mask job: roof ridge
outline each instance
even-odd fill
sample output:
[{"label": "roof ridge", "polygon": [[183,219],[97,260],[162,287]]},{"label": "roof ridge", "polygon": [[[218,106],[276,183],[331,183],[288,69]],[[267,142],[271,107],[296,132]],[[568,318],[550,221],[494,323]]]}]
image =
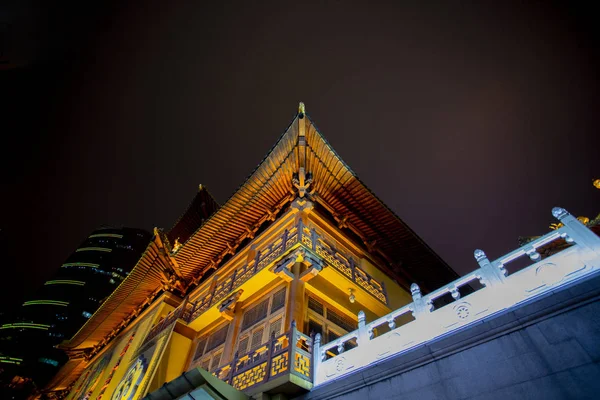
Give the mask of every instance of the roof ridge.
[{"label": "roof ridge", "polygon": [[[355,172],[343,159],[335,149],[329,142],[324,134],[319,129],[314,121],[307,114],[306,116],[311,125],[313,126],[315,131],[322,139],[327,147],[358,182],[360,184],[374,197],[376,201],[380,204],[389,212],[425,247],[453,274],[457,274],[456,273],[425,241],[401,218],[366,185]],[[307,138],[307,146],[311,148],[311,144]]]},{"label": "roof ridge", "polygon": [[[438,287],[441,283],[455,279],[457,274],[445,261],[392,210],[372,192],[335,150],[306,112],[305,106],[301,103],[295,116],[282,134],[258,164],[221,207],[185,241],[176,256],[181,267],[190,274],[197,273],[223,252],[219,250],[228,241],[225,237],[239,236],[242,232],[240,227],[232,225],[241,213],[252,209],[256,212],[284,200],[283,196],[288,186],[291,191],[295,185],[299,191],[306,188],[303,183],[299,188],[294,177],[305,172],[308,181],[317,192],[317,198],[327,203],[336,194],[328,190],[326,181],[312,182],[312,174],[324,170],[336,183],[341,203],[334,207],[336,213],[348,214],[353,220],[354,228],[364,240],[367,247],[374,245],[376,240],[380,252],[391,268],[388,274],[417,281],[424,287]],[[302,148],[310,150],[310,171],[301,171],[306,166],[304,161],[308,155],[299,152]],[[380,215],[389,222],[375,223],[365,216]],[[358,190],[368,194],[368,198],[354,201]],[[291,181],[277,183],[272,180],[278,176]],[[206,248],[205,244],[215,242],[216,247]],[[259,220],[255,219],[243,223],[251,225]],[[395,270],[394,266],[403,264],[403,268]],[[188,263],[195,259],[195,267]],[[406,242],[408,248],[398,244]]]},{"label": "roof ridge", "polygon": [[241,184],[239,184],[219,209],[216,210],[210,217],[206,219],[204,223],[194,231],[184,243],[182,243],[182,249],[186,245],[189,240],[195,236],[198,231],[202,229],[202,227],[209,223],[216,215],[220,209],[224,208],[235,196],[251,179],[263,164],[267,160],[274,150],[281,142],[285,136],[290,130],[294,123],[299,117],[300,113],[298,112],[291,121],[283,132],[278,138],[274,144],[267,152],[265,155],[252,171],[246,177]]}]

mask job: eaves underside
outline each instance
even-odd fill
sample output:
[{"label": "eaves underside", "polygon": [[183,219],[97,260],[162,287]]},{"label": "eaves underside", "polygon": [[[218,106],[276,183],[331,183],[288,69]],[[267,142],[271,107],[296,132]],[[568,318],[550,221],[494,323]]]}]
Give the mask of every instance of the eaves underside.
[{"label": "eaves underside", "polygon": [[[306,153],[304,158],[299,152],[303,150],[299,145],[299,116],[297,115],[279,140],[253,172],[223,206],[213,213],[189,238],[173,256],[183,280],[189,282],[204,274],[212,266],[216,267],[227,254],[234,254],[246,239],[252,237],[261,224],[272,219],[283,207],[297,196],[292,181],[294,174],[298,173],[300,159],[305,160],[305,169],[313,175],[311,189],[314,200],[326,204],[335,218],[346,221],[363,239],[366,244],[377,248],[389,263],[388,273],[395,279],[399,270],[427,291],[441,286],[455,279],[457,274],[399,218],[368,189],[334,151],[309,118],[305,116]],[[157,241],[153,240],[134,269],[109,298],[65,347],[78,348],[94,345],[109,334],[142,303],[153,293],[161,288],[161,272],[169,267],[165,257],[159,257],[160,250]]]}]

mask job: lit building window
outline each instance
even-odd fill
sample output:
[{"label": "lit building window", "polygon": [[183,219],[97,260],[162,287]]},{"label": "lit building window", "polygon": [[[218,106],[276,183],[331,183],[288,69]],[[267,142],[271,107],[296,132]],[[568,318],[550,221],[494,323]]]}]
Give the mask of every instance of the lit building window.
[{"label": "lit building window", "polygon": [[38,361],[44,363],[57,367],[58,365],[58,361],[51,359],[42,357],[41,359],[40,357]]},{"label": "lit building window", "polygon": [[356,329],[357,323],[353,320],[341,312],[328,305],[323,306],[326,303],[319,299],[309,296],[308,309],[308,331],[315,334],[319,333],[322,337],[322,343],[328,343],[342,336],[347,333]]}]

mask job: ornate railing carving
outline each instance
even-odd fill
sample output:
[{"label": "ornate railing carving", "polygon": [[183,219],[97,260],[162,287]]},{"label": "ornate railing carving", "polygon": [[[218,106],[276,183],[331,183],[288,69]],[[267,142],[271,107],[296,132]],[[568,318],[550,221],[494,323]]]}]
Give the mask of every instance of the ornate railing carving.
[{"label": "ornate railing carving", "polygon": [[326,262],[326,264],[337,270],[381,302],[387,305],[387,294],[383,282],[379,282],[358,266],[353,258],[344,254],[337,249],[313,228],[309,229],[305,227],[302,231],[302,243]]},{"label": "ornate railing carving", "polygon": [[213,375],[240,390],[244,390],[269,381],[284,374],[293,374],[312,383],[312,371],[311,367],[312,357],[311,353],[312,341],[310,337],[299,332],[294,323],[290,331],[278,336],[274,336],[256,349],[242,355],[236,354],[231,362],[212,371]]},{"label": "ornate railing carving", "polygon": [[[423,297],[416,283],[411,286],[413,302],[369,323],[365,322],[365,314],[361,311],[358,316],[358,329],[324,345],[320,343],[320,335],[315,336],[313,353],[314,385],[319,385],[366,367],[383,359],[401,354],[440,336],[449,334],[492,315],[549,292],[578,279],[597,273],[600,269],[600,238],[565,210],[555,207],[553,214],[563,226],[493,261],[488,260],[483,250],[476,250],[474,254],[480,268]],[[559,252],[543,259],[537,250],[553,241],[562,239],[573,245]],[[525,256],[529,257],[533,264],[509,275],[504,265]],[[474,281],[480,281],[482,288],[462,298],[460,288]],[[449,295],[454,301],[435,310],[434,302],[438,299]]]},{"label": "ornate railing carving", "polygon": [[339,250],[314,228],[306,227],[300,219],[298,224],[290,229],[286,229],[282,235],[264,247],[256,251],[254,259],[225,276],[215,276],[212,289],[203,293],[198,301],[193,303],[189,321],[194,320],[211,307],[221,301],[257,273],[293,249],[299,244],[323,260],[324,264],[336,269],[384,304],[387,304],[387,294],[383,282],[379,282],[359,267],[353,257],[346,255]]}]

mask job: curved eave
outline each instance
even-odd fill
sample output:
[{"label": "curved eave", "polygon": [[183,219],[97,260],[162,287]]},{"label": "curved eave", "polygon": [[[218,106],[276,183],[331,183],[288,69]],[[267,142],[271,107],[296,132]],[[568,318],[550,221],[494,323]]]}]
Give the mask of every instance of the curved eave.
[{"label": "curved eave", "polygon": [[190,279],[202,272],[214,258],[230,245],[240,238],[248,228],[257,223],[266,213],[274,208],[284,199],[292,194],[291,176],[295,170],[292,166],[296,161],[297,156],[294,151],[298,134],[297,116],[264,159],[252,173],[219,210],[218,210],[195,232],[175,255],[176,262],[185,278]]},{"label": "curved eave", "polygon": [[[333,211],[338,217],[345,217],[369,242],[373,242],[396,265],[400,265],[400,271],[421,285],[424,290],[432,290],[457,278],[457,274],[397,216],[366,187],[336,153],[307,116],[306,120],[306,170],[313,175],[312,189]],[[273,213],[295,197],[291,181],[299,166],[298,124],[299,118],[298,114],[263,160],[223,206],[214,212],[199,226],[186,225],[185,229],[195,229],[174,256],[179,272],[187,282],[199,276],[228,249],[234,249],[240,242],[240,238],[250,230],[256,229],[269,213]],[[72,339],[62,344],[62,348],[76,350],[90,347],[101,341],[123,322],[134,310],[161,287],[161,272],[168,268],[168,257],[160,255],[162,241],[155,236],[134,268],[128,276]],[[394,279],[398,270],[386,270]],[[185,219],[185,212],[176,225]]]},{"label": "curved eave", "polygon": [[46,389],[42,392],[49,393],[55,391],[59,391],[66,390],[82,373],[87,365],[82,358],[77,358],[75,359],[69,359],[66,364],[62,366],[58,372],[46,386]]},{"label": "curved eave", "polygon": [[339,156],[312,122],[307,130],[307,142],[311,153],[307,158],[307,170],[313,172],[314,188],[317,194],[334,209],[336,214],[347,217],[347,220],[372,242],[404,272],[406,276],[409,276],[425,290],[433,290],[456,279],[458,275],[405,223],[368,188]]},{"label": "curved eave", "polygon": [[89,348],[100,342],[115,329],[140,305],[161,286],[161,273],[167,266],[160,255],[161,250],[156,240],[152,240],[149,244],[133,269],[129,274],[90,318],[71,339],[62,343],[60,347],[64,349],[72,350]]},{"label": "curved eave", "polygon": [[192,201],[171,229],[167,234],[170,243],[174,245],[176,238],[181,243],[186,242],[193,233],[202,226],[202,225],[219,207],[219,205],[207,189],[202,185],[192,200]]},{"label": "curved eave", "polygon": [[[313,190],[340,216],[344,216],[371,242],[375,242],[381,251],[425,289],[434,289],[457,278],[456,273],[397,216],[366,187],[336,153],[307,116],[305,133],[307,145],[306,171],[313,174]],[[178,252],[175,257],[184,277],[191,279],[201,273],[230,246],[234,245],[249,227],[253,227],[264,215],[278,206],[293,193],[292,182],[293,174],[298,171],[299,136],[297,115],[286,131],[255,170],[224,205],[199,229],[195,232]],[[395,274],[388,269],[388,274]]]}]

